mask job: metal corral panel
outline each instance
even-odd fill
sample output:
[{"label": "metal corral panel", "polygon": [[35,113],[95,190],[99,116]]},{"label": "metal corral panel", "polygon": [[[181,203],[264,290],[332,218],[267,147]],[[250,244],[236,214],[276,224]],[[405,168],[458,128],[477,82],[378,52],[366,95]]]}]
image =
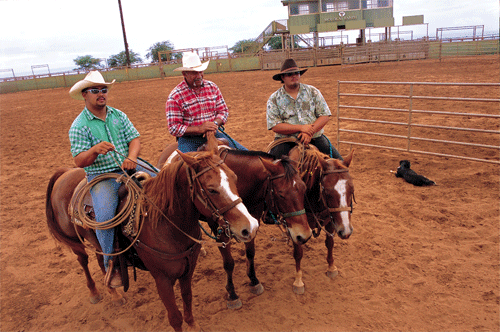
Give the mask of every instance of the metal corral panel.
[{"label": "metal corral panel", "polygon": [[341,55],[341,48],[342,47],[338,46],[337,47],[325,49],[318,49],[316,53],[317,57],[316,61],[316,65],[319,66],[328,65],[341,64],[342,60]]},{"label": "metal corral panel", "polygon": [[287,57],[286,53],[281,51],[274,51],[276,52],[263,53],[262,56],[262,69],[265,70],[279,70]]},{"label": "metal corral panel", "polygon": [[290,58],[294,59],[299,67],[311,67],[315,66],[315,57],[314,55],[315,53],[313,49],[308,49],[304,50],[295,50],[290,52]]}]

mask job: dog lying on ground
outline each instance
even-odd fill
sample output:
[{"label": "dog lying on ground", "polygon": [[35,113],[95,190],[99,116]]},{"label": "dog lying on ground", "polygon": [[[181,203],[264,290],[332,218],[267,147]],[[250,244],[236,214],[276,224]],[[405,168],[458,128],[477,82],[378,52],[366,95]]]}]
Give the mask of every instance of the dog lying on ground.
[{"label": "dog lying on ground", "polygon": [[410,183],[416,186],[425,186],[436,185],[435,182],[423,176],[418,174],[410,168],[410,161],[406,160],[401,160],[400,165],[394,175],[399,178],[403,178],[406,182]]}]

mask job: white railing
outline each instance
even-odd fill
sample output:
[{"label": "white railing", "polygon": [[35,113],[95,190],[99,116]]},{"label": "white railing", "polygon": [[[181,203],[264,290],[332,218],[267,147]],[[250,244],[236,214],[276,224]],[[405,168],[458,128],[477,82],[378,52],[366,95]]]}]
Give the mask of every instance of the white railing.
[{"label": "white railing", "polygon": [[[444,83],[422,82],[386,82],[338,81],[337,98],[337,145],[346,144],[446,157],[450,157],[475,161],[500,164],[500,89],[500,83]],[[371,125],[370,130],[360,128],[359,123]],[[418,109],[421,106],[433,109]],[[456,125],[458,117],[460,125]]]}]

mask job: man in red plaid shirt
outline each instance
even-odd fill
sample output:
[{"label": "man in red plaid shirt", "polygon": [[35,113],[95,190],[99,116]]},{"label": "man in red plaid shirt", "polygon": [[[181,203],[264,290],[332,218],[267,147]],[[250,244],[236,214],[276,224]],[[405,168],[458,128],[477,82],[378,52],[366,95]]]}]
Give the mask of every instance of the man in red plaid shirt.
[{"label": "man in red plaid shirt", "polygon": [[242,150],[248,150],[232,139],[218,128],[227,122],[228,115],[228,108],[218,87],[215,83],[203,79],[203,72],[208,67],[209,61],[202,64],[199,57],[196,53],[190,52],[185,52],[182,60],[183,66],[173,70],[182,72],[184,80],[173,89],[168,98],[166,105],[166,115],[170,134],[177,138],[178,148],[181,152],[185,152],[196,151],[198,147],[206,142],[205,134],[209,132],[214,132],[217,138],[225,138],[231,147]]}]

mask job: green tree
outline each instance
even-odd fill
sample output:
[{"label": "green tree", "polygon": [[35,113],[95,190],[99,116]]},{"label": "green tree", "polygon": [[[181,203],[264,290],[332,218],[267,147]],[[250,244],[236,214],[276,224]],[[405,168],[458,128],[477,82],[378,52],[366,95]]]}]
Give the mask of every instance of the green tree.
[{"label": "green tree", "polygon": [[[273,36],[267,43],[266,45],[269,49],[274,50],[283,49],[282,41],[281,36]],[[298,38],[297,36],[293,36],[294,44],[294,49],[301,48],[298,43]]]},{"label": "green tree", "polygon": [[[151,58],[152,59],[151,63],[157,62],[159,61],[158,52],[166,52],[174,50],[174,44],[169,41],[164,41],[162,42],[158,42],[153,45],[148,49],[148,53],[146,54],[146,58]],[[162,61],[170,61],[168,60],[179,58],[179,54],[177,53],[169,53],[165,54],[162,54]]]},{"label": "green tree", "polygon": [[[115,55],[110,56],[107,61],[108,61],[108,65],[113,68],[116,67],[123,67],[127,65],[125,50]],[[142,60],[139,55],[139,54],[134,52],[130,49],[129,52],[130,64],[139,63],[137,62],[142,62]]]},{"label": "green tree", "polygon": [[254,40],[250,39],[246,39],[244,40],[240,40],[232,47],[228,49],[233,53],[249,53],[253,52],[253,45],[255,44]]},{"label": "green tree", "polygon": [[101,60],[93,57],[90,55],[86,55],[84,56],[79,56],[75,59],[73,59],[73,60],[78,67],[74,69],[77,70],[82,70],[89,71],[91,70],[100,68],[101,66],[100,64]]}]

